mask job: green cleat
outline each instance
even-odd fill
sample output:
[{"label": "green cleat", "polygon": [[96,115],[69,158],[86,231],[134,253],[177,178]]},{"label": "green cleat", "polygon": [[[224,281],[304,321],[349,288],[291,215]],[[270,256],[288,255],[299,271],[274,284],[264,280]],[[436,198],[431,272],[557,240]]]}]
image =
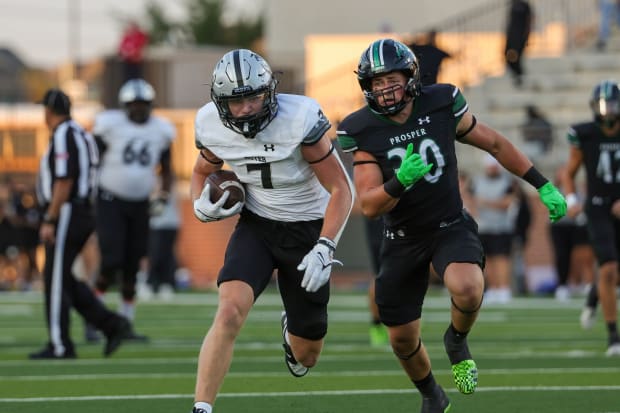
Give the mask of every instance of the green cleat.
[{"label": "green cleat", "polygon": [[377,324],[371,326],[369,330],[369,334],[370,342],[371,347],[383,347],[389,345],[389,338],[388,334],[387,329],[383,324]]},{"label": "green cleat", "polygon": [[464,394],[473,394],[478,384],[478,371],[474,360],[468,359],[469,360],[464,360],[456,364],[452,365],[452,370],[455,383],[456,386],[459,391]]}]

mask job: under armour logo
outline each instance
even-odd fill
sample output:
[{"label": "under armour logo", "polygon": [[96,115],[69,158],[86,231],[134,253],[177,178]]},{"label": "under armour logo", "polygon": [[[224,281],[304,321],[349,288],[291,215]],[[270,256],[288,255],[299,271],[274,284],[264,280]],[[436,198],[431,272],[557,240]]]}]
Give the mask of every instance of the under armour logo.
[{"label": "under armour logo", "polygon": [[423,118],[418,118],[418,121],[419,125],[428,124],[430,123],[430,116],[427,116]]},{"label": "under armour logo", "polygon": [[275,151],[275,145],[273,144],[264,144],[264,149],[266,152],[271,151]]}]

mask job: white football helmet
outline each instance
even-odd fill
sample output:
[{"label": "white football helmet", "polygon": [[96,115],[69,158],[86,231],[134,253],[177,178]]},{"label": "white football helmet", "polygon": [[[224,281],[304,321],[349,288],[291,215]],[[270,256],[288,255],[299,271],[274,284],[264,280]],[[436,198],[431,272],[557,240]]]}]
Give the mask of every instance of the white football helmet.
[{"label": "white football helmet", "polygon": [[120,106],[125,109],[130,120],[137,123],[143,123],[147,121],[150,116],[152,108],[152,104],[155,98],[155,92],[152,86],[143,79],[136,78],[126,81],[119,90],[118,98]]},{"label": "white football helmet", "polygon": [[[252,138],[267,126],[276,115],[278,107],[275,90],[278,82],[274,77],[271,68],[263,58],[250,50],[244,49],[236,49],[225,54],[216,65],[212,76],[211,97],[217,108],[220,118],[225,126],[232,130],[243,135],[247,138]],[[261,111],[252,115],[240,117],[233,117],[228,106],[228,100],[254,96],[262,93],[266,94]]]}]

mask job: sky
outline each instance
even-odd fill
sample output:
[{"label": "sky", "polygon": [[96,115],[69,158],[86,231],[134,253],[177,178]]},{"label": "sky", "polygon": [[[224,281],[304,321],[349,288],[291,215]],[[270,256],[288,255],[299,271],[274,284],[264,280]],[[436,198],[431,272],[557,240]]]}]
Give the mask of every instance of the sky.
[{"label": "sky", "polygon": [[[146,5],[152,2],[158,3],[166,12],[171,19],[184,19],[187,0],[0,0],[0,48],[9,48],[29,66],[44,68],[48,69],[72,60],[85,61],[107,54],[115,53],[125,22],[129,19],[143,20]],[[231,9],[236,13],[252,14],[259,11],[262,1],[250,0],[226,0]]]}]

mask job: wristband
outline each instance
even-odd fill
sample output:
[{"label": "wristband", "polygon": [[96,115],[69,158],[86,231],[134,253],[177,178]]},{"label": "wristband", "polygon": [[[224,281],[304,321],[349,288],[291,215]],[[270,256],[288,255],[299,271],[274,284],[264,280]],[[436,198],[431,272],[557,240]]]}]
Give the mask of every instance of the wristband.
[{"label": "wristband", "polygon": [[393,177],[384,183],[384,189],[387,194],[394,198],[399,198],[406,189],[404,185],[399,181],[395,174]]},{"label": "wristband", "polygon": [[336,248],[336,246],[335,242],[330,239],[326,237],[320,237],[317,242],[317,244],[321,244],[326,246],[333,252],[335,252]]},{"label": "wristband", "polygon": [[571,208],[578,204],[578,199],[575,193],[568,193],[565,198],[567,204],[567,208]]},{"label": "wristband", "polygon": [[524,180],[533,186],[538,190],[549,181],[533,166],[522,176],[523,181]]},{"label": "wristband", "polygon": [[48,224],[56,225],[58,221],[58,219],[51,216],[50,214],[46,213],[45,213],[43,217],[43,223]]}]

